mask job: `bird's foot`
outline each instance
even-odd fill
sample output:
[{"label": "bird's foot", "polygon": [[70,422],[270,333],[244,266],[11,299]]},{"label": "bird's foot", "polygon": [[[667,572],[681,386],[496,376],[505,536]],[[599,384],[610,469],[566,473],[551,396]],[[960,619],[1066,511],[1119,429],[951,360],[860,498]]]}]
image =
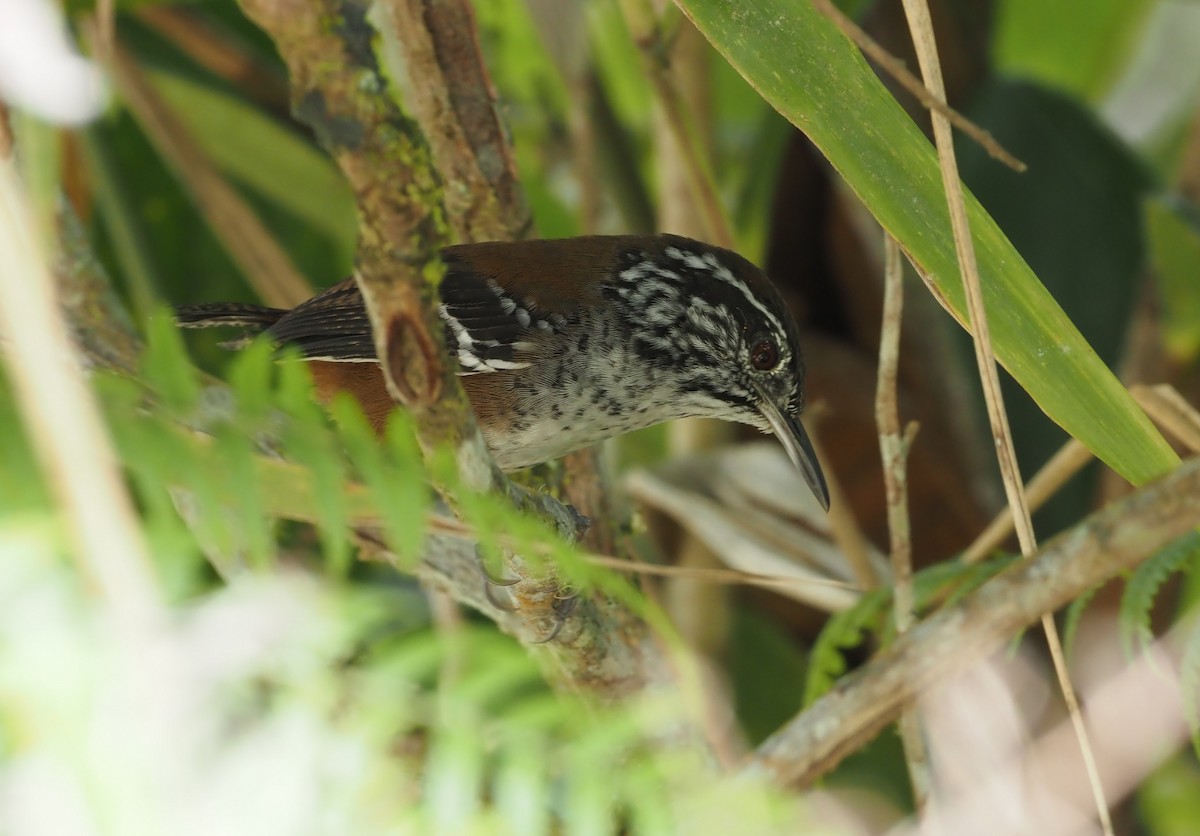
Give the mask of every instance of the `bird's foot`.
[{"label": "bird's foot", "polygon": [[575,592],[568,587],[562,587],[555,594],[555,599],[551,607],[555,615],[554,624],[547,636],[531,643],[540,645],[549,643],[558,637],[570,616],[578,606],[580,598]]},{"label": "bird's foot", "polygon": [[520,582],[520,577],[509,578],[498,576],[491,570],[481,548],[477,545],[475,550],[478,568],[483,577],[484,589],[484,596],[488,603],[497,609],[504,612],[514,612],[518,607],[510,601],[501,601],[496,596],[496,589],[510,587]]}]

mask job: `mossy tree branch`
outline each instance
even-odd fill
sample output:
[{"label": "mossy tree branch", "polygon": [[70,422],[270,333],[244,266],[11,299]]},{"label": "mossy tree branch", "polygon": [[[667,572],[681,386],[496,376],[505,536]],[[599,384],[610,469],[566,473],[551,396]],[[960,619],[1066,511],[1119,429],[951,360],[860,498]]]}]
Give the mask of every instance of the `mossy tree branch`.
[{"label": "mossy tree branch", "polygon": [[[528,233],[531,225],[479,51],[470,5],[463,1],[393,0],[369,6],[335,0],[242,0],[243,9],[274,41],[289,70],[293,108],[339,166],[356,196],[360,231],[355,277],[364,297],[390,392],[412,414],[426,458],[448,449],[454,453],[461,483],[471,490],[497,490],[521,507],[550,520],[564,536],[578,536],[579,516],[547,494],[522,491],[503,476],[491,460],[452,364],[447,358],[437,308],[437,287],[442,275],[440,248],[455,241],[512,239]],[[611,696],[627,694],[653,681],[670,679],[670,670],[643,622],[622,605],[597,598],[583,601],[552,643],[542,646],[549,667],[570,687]],[[482,608],[506,629],[532,645],[548,636],[559,615],[560,588],[554,576],[533,576],[518,557],[510,562],[521,581],[509,590],[519,609],[507,615],[479,600],[484,578],[469,566],[446,570],[444,555],[432,554],[418,570],[462,602]]]}]

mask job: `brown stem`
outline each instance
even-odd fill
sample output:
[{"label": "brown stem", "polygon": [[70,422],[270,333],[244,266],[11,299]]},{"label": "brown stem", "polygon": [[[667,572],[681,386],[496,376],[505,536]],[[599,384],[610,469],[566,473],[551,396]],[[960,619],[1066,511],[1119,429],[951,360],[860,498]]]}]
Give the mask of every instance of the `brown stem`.
[{"label": "brown stem", "polygon": [[952,608],[942,610],[916,626],[868,664],[840,680],[833,689],[769,738],[750,761],[749,769],[766,773],[780,783],[807,785],[837,765],[842,758],[860,748],[928,688],[1002,647],[1016,632],[1096,586],[1110,580],[1200,524],[1200,458],[1192,458],[1166,476],[1098,512],[1046,544],[1038,554],[994,578]]},{"label": "brown stem", "polygon": [[[893,579],[893,608],[897,635],[904,635],[915,623],[915,609],[912,576],[912,550],[906,464],[909,443],[901,433],[897,389],[903,308],[903,265],[899,242],[885,233],[885,280],[880,345],[880,356],[875,409],[886,495],[891,564]],[[932,792],[933,780],[919,714],[915,709],[902,713],[899,727],[917,810],[924,808]]]}]

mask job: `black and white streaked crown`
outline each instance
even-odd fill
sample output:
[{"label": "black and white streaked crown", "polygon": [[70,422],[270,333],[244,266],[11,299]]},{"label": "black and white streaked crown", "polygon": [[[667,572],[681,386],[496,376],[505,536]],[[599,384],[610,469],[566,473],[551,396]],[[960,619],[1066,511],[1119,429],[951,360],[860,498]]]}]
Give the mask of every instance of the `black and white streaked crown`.
[{"label": "black and white streaked crown", "polygon": [[[804,372],[796,326],[777,291],[756,267],[736,253],[674,236],[664,236],[668,244],[659,251],[632,249],[621,254],[619,267],[604,287],[603,294],[618,305],[630,322],[636,350],[649,361],[683,374],[685,383],[722,399],[749,403],[755,399],[750,387],[728,368],[758,339],[769,339],[778,347],[780,372],[801,384]],[[797,385],[795,409],[799,410],[802,389]]]}]

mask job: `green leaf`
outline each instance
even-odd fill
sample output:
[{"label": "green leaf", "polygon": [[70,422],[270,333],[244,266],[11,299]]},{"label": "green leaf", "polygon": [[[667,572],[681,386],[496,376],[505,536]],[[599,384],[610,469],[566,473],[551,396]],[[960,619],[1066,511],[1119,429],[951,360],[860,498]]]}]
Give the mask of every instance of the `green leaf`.
[{"label": "green leaf", "polygon": [[1084,98],[1095,100],[1108,90],[1126,64],[1155,0],[1005,0],[998,4],[995,43],[993,55],[997,68],[1008,73],[1033,78]]},{"label": "green leaf", "polygon": [[[1156,836],[1191,836],[1195,833],[1196,822],[1200,820],[1200,765],[1196,757],[1186,752],[1179,752],[1144,780],[1135,797],[1137,817],[1144,832]],[[1196,750],[1200,754],[1200,744]]]},{"label": "green leaf", "polygon": [[[1000,143],[1030,167],[1021,175],[993,162],[978,144],[960,135],[956,144],[961,176],[1099,356],[1109,366],[1118,362],[1145,270],[1143,203],[1151,181],[1141,161],[1085,106],[1063,94],[1028,82],[1000,79],[986,82],[976,91],[964,112],[995,136]],[[1066,442],[1066,436],[1018,386],[1004,379],[1004,398],[1022,472],[1034,473]],[[1048,534],[1070,526],[1094,506],[1094,466],[1059,490],[1034,518],[1039,531]],[[969,336],[961,334],[963,358],[974,358]]]},{"label": "green leaf", "polygon": [[185,414],[195,407],[200,397],[200,391],[196,372],[189,362],[179,330],[176,326],[172,315],[165,311],[159,311],[148,323],[148,347],[141,360],[143,376],[150,388],[160,396],[165,404],[179,414]]},{"label": "green leaf", "polygon": [[381,444],[365,418],[358,403],[348,395],[340,394],[329,407],[341,430],[341,437],[351,460],[376,499],[377,507],[384,509],[383,521],[389,544],[403,565],[414,565],[419,558],[426,531],[425,521],[430,502],[429,488],[414,444],[404,442],[404,435],[412,432],[411,421],[403,411],[395,411],[390,415],[385,444]]},{"label": "green leaf", "polygon": [[[809,3],[790,0],[681,0],[682,6],[704,34],[775,108],[809,136],[887,231],[895,237],[959,321],[965,322],[965,302],[935,150],[846,38]],[[1176,466],[1177,456],[1081,335],[978,201],[968,193],[967,204],[996,357],[1047,414],[1109,466],[1138,485]]]},{"label": "green leaf", "polygon": [[352,193],[339,172],[325,155],[295,133],[246,103],[223,92],[172,73],[153,71],[150,78],[205,151],[225,171],[247,186],[289,211],[329,237],[348,264],[356,242],[357,224]]},{"label": "green leaf", "polygon": [[1182,364],[1190,363],[1200,356],[1200,229],[1195,220],[1184,217],[1183,208],[1161,199],[1146,202],[1145,211],[1151,262],[1157,278],[1162,300],[1162,325],[1163,339],[1168,352]]}]

